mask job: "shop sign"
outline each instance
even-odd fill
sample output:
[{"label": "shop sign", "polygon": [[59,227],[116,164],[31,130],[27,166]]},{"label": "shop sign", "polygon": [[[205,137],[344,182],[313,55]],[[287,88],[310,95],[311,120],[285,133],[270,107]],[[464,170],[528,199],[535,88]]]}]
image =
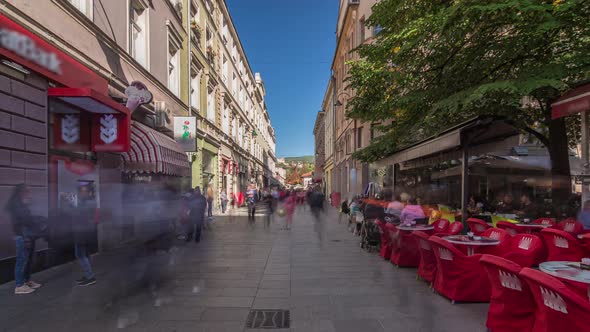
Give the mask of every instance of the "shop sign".
[{"label": "shop sign", "polygon": [[62,150],[80,152],[86,152],[90,151],[89,118],[85,113],[75,114],[62,114],[54,113],[53,130],[53,148]]},{"label": "shop sign", "polygon": [[181,147],[183,151],[188,152],[196,152],[196,117],[174,117],[174,136],[176,141]]},{"label": "shop sign", "polygon": [[138,108],[141,105],[150,103],[153,99],[153,95],[151,93],[143,83],[138,81],[133,81],[125,90],[125,94],[127,98],[126,107],[132,112]]},{"label": "shop sign", "polygon": [[49,78],[66,86],[91,88],[105,95],[108,95],[108,82],[97,74],[69,56],[51,44],[16,23],[0,13],[0,55],[1,55],[27,68]]},{"label": "shop sign", "polygon": [[92,122],[91,126],[92,130],[92,143],[91,150],[97,152],[125,152],[129,150],[130,140],[130,123],[129,118],[124,114],[92,114]]}]

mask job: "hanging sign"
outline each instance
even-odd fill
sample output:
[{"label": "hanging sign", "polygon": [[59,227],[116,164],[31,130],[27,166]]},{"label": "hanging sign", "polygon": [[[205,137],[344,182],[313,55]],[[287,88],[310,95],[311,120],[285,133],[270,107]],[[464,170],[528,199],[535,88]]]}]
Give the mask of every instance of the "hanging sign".
[{"label": "hanging sign", "polygon": [[181,147],[183,151],[188,152],[196,152],[196,126],[196,117],[174,117],[174,136],[175,140]]},{"label": "hanging sign", "polygon": [[141,105],[150,103],[153,99],[153,95],[151,93],[143,83],[138,81],[133,81],[125,90],[125,94],[127,98],[126,107],[132,112],[138,108]]},{"label": "hanging sign", "polygon": [[73,114],[62,114],[54,113],[53,130],[53,148],[63,150],[77,152],[86,152],[90,151],[90,137],[89,118],[85,113]]}]

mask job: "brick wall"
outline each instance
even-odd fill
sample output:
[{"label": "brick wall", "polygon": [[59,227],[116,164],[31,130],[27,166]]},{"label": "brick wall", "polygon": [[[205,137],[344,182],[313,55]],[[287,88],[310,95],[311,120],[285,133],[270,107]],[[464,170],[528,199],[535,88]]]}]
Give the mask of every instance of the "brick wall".
[{"label": "brick wall", "polygon": [[48,205],[47,128],[47,80],[34,74],[25,75],[5,67],[0,66],[0,260],[14,255],[14,246],[10,221],[4,210],[5,204],[15,185],[25,183],[30,186],[33,196],[33,215],[48,216]]}]

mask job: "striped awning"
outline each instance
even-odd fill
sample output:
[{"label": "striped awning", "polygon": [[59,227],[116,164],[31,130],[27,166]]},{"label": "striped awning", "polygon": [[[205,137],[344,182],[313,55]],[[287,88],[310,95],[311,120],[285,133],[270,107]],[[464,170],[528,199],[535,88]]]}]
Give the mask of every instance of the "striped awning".
[{"label": "striped awning", "polygon": [[129,151],[122,154],[124,161],[124,171],[136,173],[157,173],[176,176],[190,176],[190,168],[188,158],[186,154],[174,140],[159,132],[138,122],[133,121],[131,127],[131,142]]}]

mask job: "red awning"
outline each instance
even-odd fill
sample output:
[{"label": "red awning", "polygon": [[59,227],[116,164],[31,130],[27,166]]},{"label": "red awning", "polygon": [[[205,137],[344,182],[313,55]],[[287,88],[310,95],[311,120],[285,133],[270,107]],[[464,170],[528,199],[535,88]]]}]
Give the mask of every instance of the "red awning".
[{"label": "red awning", "polygon": [[569,115],[590,110],[590,84],[586,84],[571,90],[567,92],[555,102],[552,105],[552,118],[555,119]]},{"label": "red awning", "polygon": [[48,88],[48,96],[58,99],[66,103],[77,107],[91,113],[108,114],[113,114],[122,113],[126,115],[130,115],[130,111],[125,106],[118,103],[109,97],[89,88]]},{"label": "red awning", "polygon": [[124,170],[128,172],[149,173],[159,173],[167,175],[180,176],[190,176],[190,168],[187,155],[175,141],[167,136],[155,130],[140,123],[133,121],[131,127],[131,144],[130,149],[127,153],[122,153],[125,163]]}]

